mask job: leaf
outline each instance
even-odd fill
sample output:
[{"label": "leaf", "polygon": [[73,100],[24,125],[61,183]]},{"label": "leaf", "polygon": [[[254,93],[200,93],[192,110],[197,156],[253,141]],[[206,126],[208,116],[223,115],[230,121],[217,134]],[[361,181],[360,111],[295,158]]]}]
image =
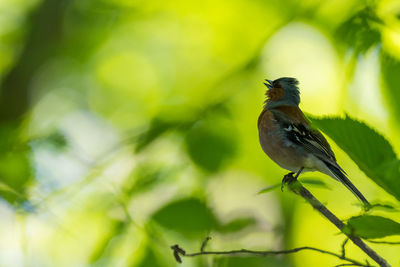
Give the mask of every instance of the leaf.
[{"label": "leaf", "polygon": [[0,128],[0,181],[3,190],[0,190],[0,196],[7,200],[10,204],[22,204],[27,200],[26,193],[27,186],[32,178],[30,159],[30,149],[24,141],[19,140],[20,130],[12,124],[3,124]]},{"label": "leaf", "polygon": [[390,212],[398,212],[399,210],[395,206],[391,204],[375,203],[371,203],[371,207],[370,205],[369,210],[375,209],[378,210],[384,210]]},{"label": "leaf", "polygon": [[329,188],[327,184],[324,182],[320,180],[311,178],[304,178],[300,179],[300,181],[301,183],[310,185],[324,188]]},{"label": "leaf", "polygon": [[228,233],[237,232],[242,230],[250,226],[254,226],[257,222],[253,217],[247,217],[245,218],[241,218],[233,220],[230,222],[224,225],[219,226],[217,229],[220,233]]},{"label": "leaf", "polygon": [[[311,178],[303,178],[299,181],[302,183],[314,186],[329,188],[327,184],[324,182],[320,180]],[[277,188],[281,188],[281,184],[276,184],[271,186],[270,186],[263,189],[258,192],[257,194],[261,194],[269,192]]]},{"label": "leaf", "polygon": [[380,57],[381,77],[384,84],[383,88],[385,97],[390,107],[390,111],[392,112],[392,118],[394,118],[399,125],[400,123],[400,106],[398,102],[400,98],[400,60],[393,57],[382,51]]},{"label": "leaf", "polygon": [[154,164],[153,162],[146,162],[138,165],[132,174],[132,177],[126,185],[125,189],[125,193],[130,196],[136,193],[145,191],[150,190],[157,185],[161,183],[169,180],[177,174],[180,169],[177,167],[166,167],[168,166]]},{"label": "leaf", "polygon": [[161,267],[166,266],[161,264],[160,263],[160,259],[159,261],[155,252],[154,252],[152,248],[148,247],[146,250],[144,258],[135,266],[138,267]]},{"label": "leaf", "polygon": [[354,235],[364,238],[380,238],[392,235],[400,235],[400,224],[390,219],[378,216],[366,215],[362,215],[360,216],[356,216],[349,219],[345,228],[343,232]]},{"label": "leaf", "polygon": [[227,161],[235,155],[236,150],[235,131],[227,125],[225,125],[219,120],[209,120],[205,121],[201,121],[189,131],[185,139],[187,151],[193,162],[205,170],[212,172],[218,171]]},{"label": "leaf", "polygon": [[153,215],[153,219],[165,228],[179,232],[188,235],[194,236],[204,234],[204,232],[215,228],[218,224],[217,220],[214,214],[204,202],[196,198],[186,198],[168,204],[159,210]]},{"label": "leaf", "polygon": [[55,131],[44,137],[34,140],[33,141],[33,142],[41,144],[47,144],[60,151],[66,148],[68,144],[68,142],[64,134],[59,131]]},{"label": "leaf", "polygon": [[395,154],[391,145],[384,137],[364,123],[353,119],[347,116],[344,118],[333,117],[327,118],[320,118],[310,117],[312,123],[322,130],[326,134],[344,151],[345,151],[363,172],[378,185],[395,197],[400,201],[400,183],[397,181],[400,176],[400,170],[399,172],[400,163]]},{"label": "leaf", "polygon": [[163,119],[156,117],[151,121],[151,122],[148,130],[143,133],[139,135],[135,149],[136,154],[137,153],[141,151],[156,139],[167,131],[176,127],[179,125],[179,122],[173,121],[167,121]]},{"label": "leaf", "polygon": [[367,52],[370,48],[375,46],[381,42],[381,35],[379,29],[377,25],[382,23],[381,19],[377,15],[372,7],[366,7],[356,13],[347,20],[340,25],[336,31],[335,35],[338,42],[343,42],[348,46],[353,49],[356,56],[363,53]]},{"label": "leaf", "polygon": [[137,139],[136,142],[135,152],[137,153],[141,151],[158,138],[168,131],[173,130],[182,131],[186,131],[192,127],[199,119],[204,117],[209,116],[213,117],[218,115],[222,115],[226,117],[230,115],[227,107],[224,102],[217,102],[209,105],[200,110],[197,110],[193,115],[193,108],[188,106],[171,106],[163,111],[163,113],[154,117],[150,123],[149,129],[140,134]]},{"label": "leaf", "polygon": [[269,192],[275,189],[280,187],[282,185],[280,184],[276,184],[271,186],[270,186],[263,189],[258,192],[257,194],[261,194]]}]

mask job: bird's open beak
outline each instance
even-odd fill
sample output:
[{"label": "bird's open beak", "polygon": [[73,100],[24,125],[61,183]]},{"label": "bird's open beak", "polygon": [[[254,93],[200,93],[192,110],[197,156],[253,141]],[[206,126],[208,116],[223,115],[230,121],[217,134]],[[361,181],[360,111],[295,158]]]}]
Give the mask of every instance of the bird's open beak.
[{"label": "bird's open beak", "polygon": [[268,89],[272,89],[273,88],[272,83],[273,85],[273,81],[266,79],[265,78],[266,83],[264,83]]}]

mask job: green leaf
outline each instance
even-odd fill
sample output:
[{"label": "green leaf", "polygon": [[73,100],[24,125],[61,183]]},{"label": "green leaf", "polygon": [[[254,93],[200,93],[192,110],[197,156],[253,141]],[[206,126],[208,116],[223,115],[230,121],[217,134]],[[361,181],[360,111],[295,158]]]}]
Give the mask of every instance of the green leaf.
[{"label": "green leaf", "polygon": [[160,209],[153,215],[153,219],[165,228],[179,232],[183,234],[194,236],[204,234],[205,232],[215,228],[218,224],[217,220],[214,214],[204,202],[196,198],[187,198],[170,203]]},{"label": "green leaf", "polygon": [[282,185],[280,184],[276,184],[271,186],[270,186],[263,189],[258,192],[257,194],[261,194],[269,192],[275,189],[280,187]]},{"label": "green leaf", "polygon": [[[329,188],[327,184],[324,182],[320,180],[311,178],[303,178],[299,181],[302,183],[307,184],[312,186],[316,186],[320,187]],[[281,184],[279,183],[265,188],[259,191],[257,194],[261,194],[269,192],[277,188],[281,188]]]},{"label": "green leaf", "polygon": [[381,35],[378,27],[376,26],[382,23],[381,19],[376,15],[374,8],[370,7],[367,7],[357,12],[339,26],[335,33],[337,41],[340,43],[345,43],[348,47],[352,48],[356,56],[363,53],[367,52],[370,48],[375,46],[381,42]]},{"label": "green leaf", "polygon": [[43,145],[47,144],[60,151],[66,148],[68,144],[68,142],[65,136],[59,131],[54,131],[48,135],[41,138],[40,138],[33,140],[33,142],[38,144]]},{"label": "green leaf", "polygon": [[248,217],[244,218],[241,218],[233,220],[230,222],[224,225],[219,226],[217,229],[220,233],[228,233],[237,232],[244,229],[244,228],[256,225],[257,222],[256,221],[253,217]]},{"label": "green leaf", "polygon": [[12,125],[3,124],[0,128],[0,182],[2,185],[2,190],[0,190],[0,196],[7,200],[10,204],[22,204],[27,200],[26,193],[27,186],[32,178],[30,159],[30,149],[25,142],[21,141],[19,137],[20,136],[19,129]]},{"label": "green leaf", "polygon": [[349,219],[345,228],[343,232],[354,235],[364,238],[380,238],[392,235],[400,235],[400,224],[390,219],[378,216],[366,215],[359,216],[353,217]]},{"label": "green leaf", "polygon": [[[171,106],[163,111],[162,114],[155,116],[150,123],[149,128],[137,137],[135,151],[137,153],[141,151],[166,132],[174,130],[182,132],[186,132],[197,122],[207,116],[212,117],[221,116],[228,117],[230,116],[229,111],[224,102],[217,102],[209,105],[200,110],[197,110],[193,115],[193,108],[188,106]],[[218,125],[216,125],[217,129]]]},{"label": "green leaf", "polygon": [[383,88],[385,97],[389,105],[392,116],[396,121],[396,123],[400,124],[400,106],[398,102],[400,98],[400,60],[393,57],[382,51],[380,57],[381,77],[384,84]]},{"label": "green leaf", "polygon": [[400,210],[394,206],[395,205],[380,203],[371,203],[371,206],[369,208],[371,211],[372,209],[379,210],[384,210],[390,212],[397,212]]},{"label": "green leaf", "polygon": [[233,129],[227,125],[222,123],[221,120],[209,120],[205,121],[201,121],[190,130],[187,135],[185,140],[188,153],[193,162],[205,170],[212,172],[218,171],[227,161],[235,155],[236,149],[235,133]]},{"label": "green leaf", "polygon": [[154,162],[146,162],[138,165],[131,175],[131,179],[128,179],[124,189],[125,193],[129,196],[133,195],[133,194],[145,191],[150,190],[157,185],[164,182],[170,181],[172,177],[176,177],[177,172],[181,171],[179,167],[160,165],[154,164]]},{"label": "green leaf", "polygon": [[148,247],[146,250],[144,258],[135,266],[138,267],[161,267],[166,266],[161,264],[160,265],[160,260],[158,259],[156,254],[153,250],[152,248]]},{"label": "green leaf", "polygon": [[312,178],[303,178],[299,180],[301,181],[300,182],[304,184],[320,187],[325,188],[329,188],[327,184],[324,182],[320,180]]},{"label": "green leaf", "polygon": [[169,130],[172,129],[176,128],[179,123],[180,122],[174,121],[167,121],[167,120],[156,117],[151,122],[148,130],[139,135],[135,149],[136,154],[137,153],[141,151],[156,139],[163,134]]},{"label": "green leaf", "polygon": [[310,117],[311,121],[315,125],[336,142],[339,147],[348,154],[351,158],[366,175],[390,194],[400,200],[400,183],[397,181],[400,176],[400,162],[397,158],[390,143],[380,134],[362,122],[358,121],[347,116],[344,118],[333,117],[327,118],[320,118]]}]

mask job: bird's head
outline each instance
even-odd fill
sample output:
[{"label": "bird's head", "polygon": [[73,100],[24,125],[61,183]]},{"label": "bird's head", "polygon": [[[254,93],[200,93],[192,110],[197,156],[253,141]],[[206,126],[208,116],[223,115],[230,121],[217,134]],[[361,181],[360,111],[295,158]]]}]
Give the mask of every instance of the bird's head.
[{"label": "bird's head", "polygon": [[287,105],[292,106],[298,106],[300,102],[300,95],[298,86],[299,82],[294,78],[284,77],[274,80],[274,81],[266,79],[264,84],[266,85],[268,89],[266,92],[267,99],[266,102],[266,107],[270,108]]}]

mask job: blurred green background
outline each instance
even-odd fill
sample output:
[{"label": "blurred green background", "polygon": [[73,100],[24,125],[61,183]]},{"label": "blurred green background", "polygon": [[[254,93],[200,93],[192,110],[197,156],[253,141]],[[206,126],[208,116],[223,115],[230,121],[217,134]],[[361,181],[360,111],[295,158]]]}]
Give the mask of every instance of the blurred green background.
[{"label": "blurred green background", "polygon": [[[296,77],[300,82],[303,111],[316,116],[342,116],[346,113],[374,128],[390,142],[395,152],[400,153],[400,1],[312,0],[303,1],[287,0],[152,1],[136,0],[0,0],[0,188],[0,266],[177,266],[169,246],[177,243],[189,251],[198,251],[203,238],[212,236],[208,249],[225,250],[241,248],[275,250],[307,245],[338,252],[345,236],[301,199],[286,191],[277,190],[258,196],[260,189],[280,182],[285,172],[264,155],[259,145],[256,123],[263,106],[265,87],[262,83],[265,78]],[[280,257],[250,258],[208,257],[183,259],[183,266],[332,266],[342,263],[338,258],[312,252],[300,252]],[[343,220],[361,212],[359,202],[346,188],[323,174],[308,173],[303,176],[324,182],[307,187]],[[329,138],[340,164],[354,183],[369,200],[387,203],[398,207],[398,201],[370,180],[344,152]],[[396,267],[400,262],[399,247],[371,244],[373,248]],[[367,257],[356,247],[348,243],[346,255],[362,261]],[[400,221],[399,212],[392,212],[388,217]]]}]

